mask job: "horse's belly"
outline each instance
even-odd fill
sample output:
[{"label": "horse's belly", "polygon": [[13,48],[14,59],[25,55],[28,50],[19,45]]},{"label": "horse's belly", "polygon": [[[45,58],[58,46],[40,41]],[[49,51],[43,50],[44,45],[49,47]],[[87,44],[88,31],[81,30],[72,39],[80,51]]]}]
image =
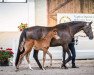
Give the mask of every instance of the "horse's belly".
[{"label": "horse's belly", "polygon": [[49,43],[45,42],[40,41],[42,42],[36,41],[35,41],[34,45],[34,49],[39,50],[43,50],[45,47],[47,49],[49,47]]},{"label": "horse's belly", "polygon": [[59,46],[61,46],[63,44],[62,40],[52,40],[50,44],[50,47]]}]

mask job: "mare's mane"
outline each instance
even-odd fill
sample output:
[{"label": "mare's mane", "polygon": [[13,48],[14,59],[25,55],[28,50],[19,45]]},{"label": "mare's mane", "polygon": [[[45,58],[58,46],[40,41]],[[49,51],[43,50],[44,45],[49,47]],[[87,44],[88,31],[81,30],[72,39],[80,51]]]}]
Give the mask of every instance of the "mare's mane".
[{"label": "mare's mane", "polygon": [[[69,26],[79,25],[79,23],[85,23],[80,21],[72,21],[73,22],[61,23],[56,25],[56,27],[59,27],[60,29],[64,29],[67,28]],[[59,26],[58,25],[59,25]]]}]

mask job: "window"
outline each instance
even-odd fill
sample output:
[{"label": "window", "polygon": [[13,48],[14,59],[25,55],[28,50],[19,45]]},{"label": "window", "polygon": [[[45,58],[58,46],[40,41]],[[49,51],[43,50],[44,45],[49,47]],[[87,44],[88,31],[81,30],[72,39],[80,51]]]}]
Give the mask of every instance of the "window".
[{"label": "window", "polygon": [[27,0],[0,0],[0,2],[4,2],[4,3],[8,2],[13,3],[18,2],[16,3],[23,2],[27,2]]}]

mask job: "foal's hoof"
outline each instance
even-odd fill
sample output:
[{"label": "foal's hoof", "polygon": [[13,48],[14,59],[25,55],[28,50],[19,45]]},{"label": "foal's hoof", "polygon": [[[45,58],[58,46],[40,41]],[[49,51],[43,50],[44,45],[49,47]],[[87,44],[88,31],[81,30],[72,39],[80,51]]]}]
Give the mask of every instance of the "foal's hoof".
[{"label": "foal's hoof", "polygon": [[29,65],[29,69],[32,70],[33,70],[30,64]]},{"label": "foal's hoof", "polygon": [[31,71],[34,71],[32,70],[34,69],[30,68]]},{"label": "foal's hoof", "polygon": [[42,68],[42,70],[46,70],[47,69]]},{"label": "foal's hoof", "polygon": [[50,64],[50,67],[52,67],[52,64]]},{"label": "foal's hoof", "polygon": [[15,72],[19,71],[19,69],[16,69]]},{"label": "foal's hoof", "polygon": [[28,68],[32,71],[34,70],[30,67]]}]

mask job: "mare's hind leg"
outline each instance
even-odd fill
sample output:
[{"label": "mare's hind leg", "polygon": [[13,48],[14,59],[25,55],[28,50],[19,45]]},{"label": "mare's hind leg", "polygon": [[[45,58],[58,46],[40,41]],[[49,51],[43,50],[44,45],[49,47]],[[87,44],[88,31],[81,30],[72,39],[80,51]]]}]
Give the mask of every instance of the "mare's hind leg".
[{"label": "mare's hind leg", "polygon": [[43,68],[41,64],[38,59],[38,53],[39,51],[34,49],[34,51],[33,56],[39,67],[39,68],[43,70]]},{"label": "mare's hind leg", "polygon": [[52,55],[48,50],[47,53],[49,55],[50,59],[50,68],[52,65]]}]

